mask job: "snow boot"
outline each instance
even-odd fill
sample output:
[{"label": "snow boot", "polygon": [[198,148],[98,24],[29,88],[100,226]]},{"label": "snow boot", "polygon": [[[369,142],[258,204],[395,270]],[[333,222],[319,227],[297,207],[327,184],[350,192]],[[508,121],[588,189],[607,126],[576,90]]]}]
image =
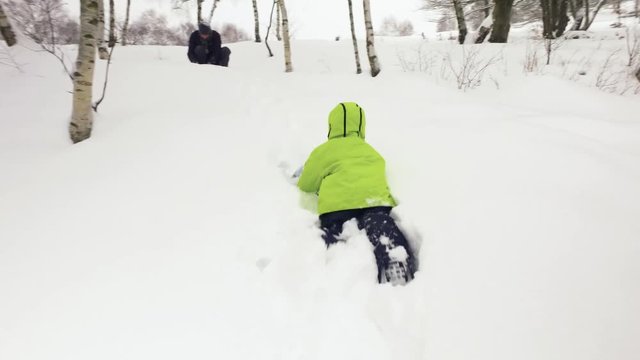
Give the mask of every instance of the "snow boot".
[{"label": "snow boot", "polygon": [[382,237],[380,242],[374,250],[378,267],[378,282],[382,284],[389,283],[393,285],[404,285],[413,279],[413,275],[414,271],[411,264],[411,260],[407,251],[403,246],[396,246],[387,237]]},{"label": "snow boot", "polygon": [[406,239],[387,210],[382,211],[375,209],[374,211],[366,212],[359,221],[362,228],[365,230],[370,241],[374,246],[374,252],[378,268],[378,282],[382,284],[385,283],[390,283],[394,285],[403,285],[412,280],[415,270],[413,266],[413,255]]}]

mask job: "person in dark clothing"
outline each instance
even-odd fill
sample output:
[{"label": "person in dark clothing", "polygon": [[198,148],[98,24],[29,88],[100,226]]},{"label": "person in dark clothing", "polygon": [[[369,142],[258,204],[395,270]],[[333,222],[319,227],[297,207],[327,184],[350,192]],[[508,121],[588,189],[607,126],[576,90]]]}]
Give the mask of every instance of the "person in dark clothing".
[{"label": "person in dark clothing", "polygon": [[231,52],[229,48],[225,47],[221,47],[221,38],[218,32],[214,31],[206,24],[199,24],[198,30],[194,31],[191,35],[189,40],[188,57],[192,63],[217,65],[227,67],[228,65]]}]

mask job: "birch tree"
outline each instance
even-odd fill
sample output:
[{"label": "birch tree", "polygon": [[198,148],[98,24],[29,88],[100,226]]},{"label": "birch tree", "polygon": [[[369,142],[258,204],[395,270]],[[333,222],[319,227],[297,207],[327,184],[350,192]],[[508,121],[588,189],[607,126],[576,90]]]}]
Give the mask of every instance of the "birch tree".
[{"label": "birch tree", "polygon": [[115,28],[115,11],[114,0],[109,0],[110,8],[110,13],[109,32],[108,47],[111,48],[115,47],[116,41],[117,43],[117,38]]},{"label": "birch tree", "polygon": [[[279,5],[276,10],[277,14],[276,33],[276,37],[278,41],[281,41],[282,40],[281,31],[281,13]],[[276,2],[279,0],[275,0]]]},{"label": "birch tree", "polygon": [[540,0],[542,10],[543,30],[543,36],[547,39],[554,39],[563,35],[569,20],[567,15],[568,5],[568,0]]},{"label": "birch tree", "polygon": [[374,77],[378,75],[381,70],[375,50],[374,40],[374,36],[373,27],[371,19],[370,2],[369,0],[363,0],[364,15],[366,32],[366,36],[367,52],[371,70],[371,76]]},{"label": "birch tree", "polygon": [[458,40],[459,44],[464,44],[467,33],[468,32],[465,17],[463,6],[460,0],[452,0],[455,12],[459,31],[458,36]]},{"label": "birch tree", "polygon": [[212,8],[211,9],[208,19],[208,24],[210,24],[211,25],[214,13],[217,8],[218,2],[221,0],[213,0]]},{"label": "birch tree", "polygon": [[356,64],[356,73],[359,74],[362,72],[361,67],[358,47],[353,15],[352,0],[348,0],[349,15],[350,21],[350,25],[353,43],[354,48],[354,52]]},{"label": "birch tree", "polygon": [[477,36],[475,42],[477,44],[483,43],[485,39],[489,34],[491,32],[493,21],[491,13],[489,13],[489,14],[483,21],[480,25],[477,31]]},{"label": "birch tree", "polygon": [[16,37],[11,25],[2,7],[2,3],[0,3],[0,33],[5,40],[8,46],[14,46],[17,42]]},{"label": "birch tree", "polygon": [[122,46],[126,46],[127,44],[127,35],[129,24],[130,14],[130,10],[131,0],[127,0],[127,4],[126,11],[125,20],[122,31],[121,36],[121,40]]},{"label": "birch tree", "polygon": [[98,24],[97,35],[97,43],[99,56],[101,60],[108,60],[108,51],[105,45],[104,37],[105,27],[104,4],[104,0],[97,0],[98,4],[98,21],[97,26]]},{"label": "birch tree", "polygon": [[590,14],[589,9],[589,0],[584,0],[585,8],[585,20],[583,28],[580,30],[587,30],[589,29],[598,13],[607,0],[599,0],[595,7],[592,14]]},{"label": "birch tree", "polygon": [[70,136],[73,143],[77,143],[90,137],[91,133],[93,120],[92,103],[92,93],[93,77],[96,53],[96,35],[98,31],[99,15],[99,4],[100,0],[80,0],[81,12],[80,16],[81,26],[81,33],[75,71],[73,75],[74,88],[72,114],[69,129]]},{"label": "birch tree", "polygon": [[[424,4],[421,10],[439,10],[443,15],[443,21],[446,22],[451,18],[455,18],[458,31],[458,43],[464,44],[469,33],[469,27],[479,26],[482,21],[481,19],[486,19],[491,13],[491,6],[488,0],[423,0]],[[489,34],[490,29],[485,29],[483,33],[485,37]]]},{"label": "birch tree", "polygon": [[514,0],[495,0],[495,5],[493,11],[493,28],[488,42],[495,43],[506,43],[509,35],[511,19],[511,14]]},{"label": "birch tree", "polygon": [[253,0],[254,21],[255,23],[255,42],[260,43],[261,39],[259,29],[259,17],[257,4],[257,0]]},{"label": "birch tree", "polygon": [[[599,0],[593,3],[589,0],[568,0],[568,4],[573,20],[573,25],[571,30],[588,30],[600,10],[606,2],[606,0]],[[593,7],[593,12],[590,11]]]},{"label": "birch tree", "polygon": [[278,0],[278,5],[280,9],[282,16],[282,28],[284,44],[285,66],[285,72],[292,72],[293,70],[291,59],[291,52],[289,31],[288,22],[288,17],[285,2],[285,0]]}]

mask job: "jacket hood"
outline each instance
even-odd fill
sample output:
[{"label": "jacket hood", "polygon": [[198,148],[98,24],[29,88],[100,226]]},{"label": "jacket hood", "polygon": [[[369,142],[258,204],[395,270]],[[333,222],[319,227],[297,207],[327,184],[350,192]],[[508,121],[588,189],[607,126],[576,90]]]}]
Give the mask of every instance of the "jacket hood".
[{"label": "jacket hood", "polygon": [[365,139],[366,120],[364,110],[357,104],[353,102],[345,102],[339,104],[330,112],[328,121],[329,127],[328,138],[331,139],[342,137],[355,136]]}]

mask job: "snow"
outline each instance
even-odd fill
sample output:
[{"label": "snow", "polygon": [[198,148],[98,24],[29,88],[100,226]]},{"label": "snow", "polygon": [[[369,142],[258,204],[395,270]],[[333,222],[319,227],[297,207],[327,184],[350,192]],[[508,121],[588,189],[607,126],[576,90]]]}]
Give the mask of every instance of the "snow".
[{"label": "snow", "polygon": [[389,251],[389,258],[393,260],[402,262],[407,260],[408,256],[407,250],[403,247],[396,247]]},{"label": "snow", "polygon": [[[187,64],[184,47],[128,47],[115,50],[107,97],[97,114],[92,139],[71,146],[66,134],[71,105],[70,82],[54,58],[22,48],[11,49],[23,72],[3,65],[0,74],[0,359],[393,359],[603,359],[634,360],[640,352],[640,221],[640,101],[631,91],[622,96],[597,89],[591,81],[574,81],[553,70],[563,66],[558,60],[535,75],[521,72],[526,40],[482,47],[482,56],[502,52],[502,60],[490,68],[479,86],[462,92],[443,65],[443,54],[459,61],[459,49],[448,42],[388,38],[377,41],[383,71],[377,78],[355,74],[350,42],[296,41],[292,44],[295,73],[284,74],[280,43],[272,42],[277,57],[269,59],[263,46],[249,42],[232,45],[231,69]],[[344,241],[327,249],[320,237],[314,197],[300,194],[288,177],[325,138],[327,113],[339,101],[356,101],[367,111],[368,141],[386,158],[390,187],[399,204],[392,214],[410,239],[420,265],[415,280],[403,287],[376,284],[376,266],[370,243],[352,220],[345,225]],[[569,57],[578,47],[586,52],[625,45],[621,39],[579,40],[558,49],[558,57]],[[399,54],[416,54],[419,47],[436,62],[431,72],[403,70]],[[602,58],[593,57],[593,67],[601,66]],[[105,68],[99,63],[96,84]]]}]

